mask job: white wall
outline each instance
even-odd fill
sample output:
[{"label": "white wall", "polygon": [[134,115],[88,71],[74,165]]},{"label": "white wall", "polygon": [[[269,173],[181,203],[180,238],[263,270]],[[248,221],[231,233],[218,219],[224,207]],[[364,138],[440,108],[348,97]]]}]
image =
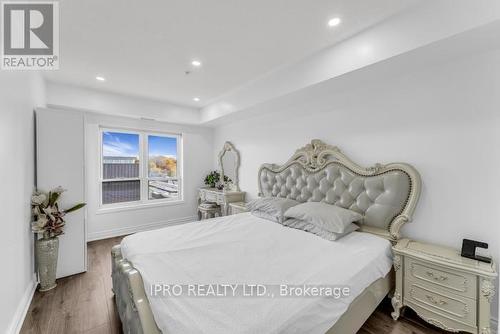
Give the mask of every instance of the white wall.
[{"label": "white wall", "polygon": [[[190,124],[199,122],[199,113],[196,109],[178,106],[174,104],[77,87],[48,83],[47,88],[47,105],[63,109],[76,109],[84,112],[86,120],[86,163],[87,233],[88,240],[100,239],[192,220],[196,217],[197,197],[197,188],[203,185],[203,177],[212,167],[213,155],[213,129]],[[99,126],[113,127],[183,134],[184,175],[184,203],[172,205],[109,212],[105,213],[99,212],[99,186],[98,182],[99,170]],[[152,118],[156,121],[140,119],[140,117]]]},{"label": "white wall", "polygon": [[500,2],[495,0],[476,1],[462,0],[440,0],[438,1],[420,1],[410,9],[392,17],[341,42],[292,64],[286,64],[213,100],[210,104],[202,108],[201,121],[213,123],[219,118],[242,111],[252,106],[305,88],[310,86],[410,51],[482,26],[500,19]]},{"label": "white wall", "polygon": [[199,123],[200,117],[199,111],[193,108],[186,107],[162,101],[156,101],[149,99],[113,93],[68,85],[57,84],[48,82],[47,87],[47,105],[58,108],[64,108],[69,107],[84,110],[94,111],[107,114],[132,117],[137,119],[142,117],[166,122],[177,123],[194,124]]},{"label": "white wall", "polygon": [[[116,235],[121,235],[177,223],[194,220],[196,216],[197,200],[197,188],[203,185],[203,177],[212,169],[213,155],[213,130],[210,128],[140,120],[90,113],[86,117],[86,164],[88,215],[87,219],[88,223],[87,227],[89,240],[105,238]],[[181,133],[183,138],[183,173],[184,203],[166,206],[161,206],[150,208],[144,208],[115,212],[99,213],[99,185],[98,181],[99,171],[99,126],[156,131],[156,132]]]},{"label": "white wall", "polygon": [[35,288],[33,250],[33,236],[30,230],[31,215],[30,210],[30,200],[34,185],[34,107],[44,105],[44,84],[40,76],[34,73],[1,71],[0,76],[0,155],[2,159],[0,174],[0,203],[2,203],[2,241],[0,245],[0,254],[2,254],[2,277],[0,283],[0,333],[15,333],[21,324]]},{"label": "white wall", "polygon": [[[257,195],[257,172],[259,165],[265,162],[284,163],[298,149],[315,137],[340,147],[344,152],[362,165],[372,165],[377,162],[403,161],[413,164],[421,173],[423,181],[423,192],[412,223],[404,227],[403,235],[413,238],[460,248],[462,237],[489,242],[492,254],[498,259],[499,250],[500,212],[498,187],[500,183],[500,93],[500,50],[474,54],[470,50],[465,56],[430,65],[424,68],[408,66],[403,70],[392,71],[390,65],[385,64],[376,71],[372,69],[362,70],[271,102],[262,104],[248,111],[254,117],[233,122],[216,128],[214,154],[221,148],[224,141],[229,140],[241,151],[240,187],[252,198]],[[497,300],[492,314],[497,315]]]}]

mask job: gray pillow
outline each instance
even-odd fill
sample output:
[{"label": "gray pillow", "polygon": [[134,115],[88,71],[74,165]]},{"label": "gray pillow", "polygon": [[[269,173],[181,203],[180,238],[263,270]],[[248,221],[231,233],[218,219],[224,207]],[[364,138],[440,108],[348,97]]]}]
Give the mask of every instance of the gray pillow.
[{"label": "gray pillow", "polygon": [[359,221],[364,217],[357,212],[334,205],[321,202],[306,202],[292,207],[285,212],[285,216],[288,218],[294,218],[308,222],[324,230],[336,233],[344,233],[349,225],[354,222]]},{"label": "gray pillow", "polygon": [[281,223],[278,217],[271,215],[263,211],[255,210],[250,212],[252,213],[251,214],[257,217],[268,220],[273,221],[271,222]]},{"label": "gray pillow", "polygon": [[322,238],[328,240],[333,241],[337,240],[350,233],[358,229],[359,228],[356,224],[350,223],[343,233],[337,233],[328,231],[321,228],[315,225],[302,220],[291,218],[293,219],[288,219],[283,222],[283,225],[289,227],[302,230],[317,235]]},{"label": "gray pillow", "polygon": [[266,216],[261,218],[269,217],[265,219],[273,218],[277,222],[281,223],[285,220],[284,213],[290,208],[300,203],[296,201],[291,199],[284,198],[270,197],[263,197],[251,201],[247,204],[247,208],[253,213],[256,211],[266,214],[264,215]]}]

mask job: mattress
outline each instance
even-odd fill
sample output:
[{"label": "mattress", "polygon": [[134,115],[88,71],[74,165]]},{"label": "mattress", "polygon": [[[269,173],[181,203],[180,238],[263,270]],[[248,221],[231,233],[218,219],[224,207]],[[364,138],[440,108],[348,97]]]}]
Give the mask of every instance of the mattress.
[{"label": "mattress", "polygon": [[[122,254],[141,274],[156,323],[163,333],[324,333],[331,328],[358,295],[373,282],[387,274],[392,267],[392,255],[390,241],[367,233],[354,232],[336,241],[329,241],[303,231],[290,228],[246,213],[143,232],[125,237],[121,244]],[[314,287],[318,293],[310,295]]]}]

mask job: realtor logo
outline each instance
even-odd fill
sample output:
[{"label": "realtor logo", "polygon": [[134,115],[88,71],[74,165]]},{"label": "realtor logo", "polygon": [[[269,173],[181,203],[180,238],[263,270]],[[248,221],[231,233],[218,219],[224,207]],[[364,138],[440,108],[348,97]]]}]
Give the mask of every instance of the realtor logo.
[{"label": "realtor logo", "polygon": [[33,2],[9,1],[1,3],[2,11],[2,44],[1,65],[2,69],[19,70],[53,70],[59,68],[59,13],[58,2]]}]

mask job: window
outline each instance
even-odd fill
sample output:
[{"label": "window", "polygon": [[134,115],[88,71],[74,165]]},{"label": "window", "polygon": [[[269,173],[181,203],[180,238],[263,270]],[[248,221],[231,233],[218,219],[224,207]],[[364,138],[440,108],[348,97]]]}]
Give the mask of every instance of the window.
[{"label": "window", "polygon": [[177,137],[171,137],[152,135],[148,135],[148,200],[168,198],[179,199],[179,189],[177,173]]},{"label": "window", "polygon": [[107,206],[133,202],[138,203],[145,203],[181,200],[182,196],[181,192],[180,149],[181,135],[148,133],[139,131],[129,131],[101,129],[102,152],[101,161],[102,168],[101,177],[101,204]]}]

